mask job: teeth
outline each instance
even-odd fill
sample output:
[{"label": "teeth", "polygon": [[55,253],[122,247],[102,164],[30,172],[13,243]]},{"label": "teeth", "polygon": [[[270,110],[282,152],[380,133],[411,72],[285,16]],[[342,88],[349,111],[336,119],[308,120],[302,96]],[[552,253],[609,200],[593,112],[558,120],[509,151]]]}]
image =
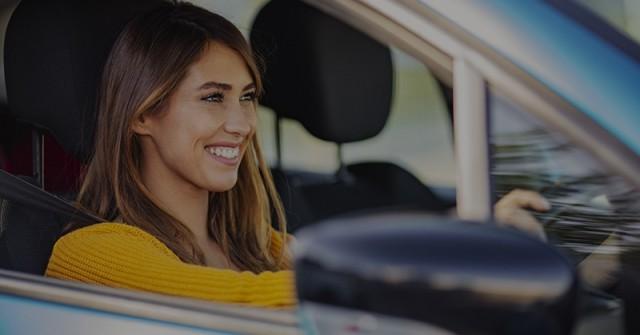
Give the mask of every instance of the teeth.
[{"label": "teeth", "polygon": [[239,154],[239,147],[230,148],[228,147],[215,147],[211,146],[213,147],[207,147],[207,151],[211,154],[225,158],[230,159],[236,158]]}]

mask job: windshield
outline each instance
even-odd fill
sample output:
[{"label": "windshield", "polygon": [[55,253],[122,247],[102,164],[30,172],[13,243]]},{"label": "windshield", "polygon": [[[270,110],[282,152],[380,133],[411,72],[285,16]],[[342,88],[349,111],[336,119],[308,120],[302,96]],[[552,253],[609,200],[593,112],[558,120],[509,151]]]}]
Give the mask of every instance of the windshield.
[{"label": "windshield", "polygon": [[621,33],[632,39],[637,43],[640,42],[640,2],[636,1],[620,0],[610,0],[606,1],[598,0],[572,0],[585,8],[595,14],[617,29]]},{"label": "windshield", "polygon": [[545,0],[546,3],[576,22],[607,43],[615,47],[629,56],[640,64],[640,2],[635,1],[623,0],[597,1],[599,0],[574,0],[570,1],[558,0]]}]

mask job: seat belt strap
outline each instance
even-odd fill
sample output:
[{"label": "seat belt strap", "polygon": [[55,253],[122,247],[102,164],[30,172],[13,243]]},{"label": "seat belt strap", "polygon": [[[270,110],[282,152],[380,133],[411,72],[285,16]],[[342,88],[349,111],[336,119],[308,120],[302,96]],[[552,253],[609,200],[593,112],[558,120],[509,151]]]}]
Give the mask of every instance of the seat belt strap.
[{"label": "seat belt strap", "polygon": [[14,175],[0,169],[0,198],[2,198],[28,207],[52,212],[61,215],[70,220],[85,223],[94,223],[103,222],[104,220],[84,210],[78,208],[68,201],[62,198],[48,192]]}]

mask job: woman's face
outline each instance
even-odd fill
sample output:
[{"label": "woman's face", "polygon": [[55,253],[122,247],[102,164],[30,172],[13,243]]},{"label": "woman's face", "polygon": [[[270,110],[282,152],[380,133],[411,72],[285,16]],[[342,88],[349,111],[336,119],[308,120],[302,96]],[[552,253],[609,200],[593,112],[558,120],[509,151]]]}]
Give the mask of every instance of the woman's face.
[{"label": "woman's face", "polygon": [[227,191],[235,185],[241,160],[254,133],[256,124],[255,101],[256,92],[254,82],[242,57],[230,48],[218,43],[211,43],[204,51],[200,59],[192,64],[185,77],[170,97],[165,109],[156,115],[146,116],[134,127],[134,131],[142,136],[143,163],[153,166],[143,166],[143,173],[149,171],[168,182],[185,183],[190,186],[214,192]]}]

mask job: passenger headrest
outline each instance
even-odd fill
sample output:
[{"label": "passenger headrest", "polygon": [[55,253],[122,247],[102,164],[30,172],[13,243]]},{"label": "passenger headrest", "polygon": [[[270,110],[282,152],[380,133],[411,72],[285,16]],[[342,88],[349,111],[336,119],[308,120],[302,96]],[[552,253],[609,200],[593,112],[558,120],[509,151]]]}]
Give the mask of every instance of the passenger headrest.
[{"label": "passenger headrest", "polygon": [[66,150],[81,159],[86,159],[92,150],[96,105],[96,95],[103,67],[111,47],[123,27],[135,14],[161,2],[160,0],[115,0],[111,1],[95,0],[22,0],[12,15],[7,30],[4,50],[7,93],[10,110],[16,118],[48,130]]},{"label": "passenger headrest", "polygon": [[375,136],[383,129],[390,111],[393,89],[393,73],[390,50],[357,30],[298,0],[273,0],[261,9],[253,24],[250,39],[255,52],[265,61],[265,95],[261,103],[271,108],[280,116],[297,120],[312,134],[320,139],[341,143],[363,140]]}]

